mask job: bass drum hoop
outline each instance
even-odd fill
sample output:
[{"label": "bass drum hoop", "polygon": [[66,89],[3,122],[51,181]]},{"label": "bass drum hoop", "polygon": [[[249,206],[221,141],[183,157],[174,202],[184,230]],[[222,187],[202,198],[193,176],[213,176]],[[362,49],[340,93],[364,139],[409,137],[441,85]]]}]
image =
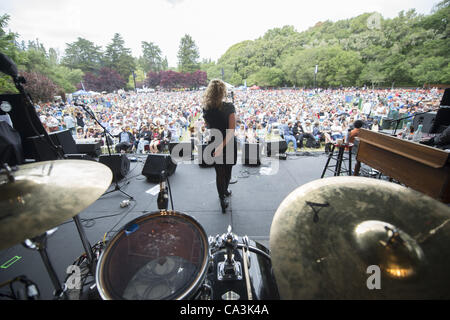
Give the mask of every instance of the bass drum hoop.
[{"label": "bass drum hoop", "polygon": [[155,211],[137,218],[129,222],[111,239],[106,248],[100,255],[96,269],[96,284],[98,292],[103,300],[114,300],[113,298],[107,290],[105,290],[106,286],[103,279],[103,271],[105,262],[109,256],[109,252],[114,248],[114,244],[120,239],[125,232],[126,227],[131,224],[137,224],[148,219],[160,217],[175,217],[185,219],[195,227],[199,231],[204,248],[205,248],[200,269],[196,277],[189,287],[177,297],[172,300],[179,300],[188,299],[196,294],[203,282],[206,276],[209,264],[209,245],[206,233],[203,227],[193,217],[181,212],[173,211]]}]

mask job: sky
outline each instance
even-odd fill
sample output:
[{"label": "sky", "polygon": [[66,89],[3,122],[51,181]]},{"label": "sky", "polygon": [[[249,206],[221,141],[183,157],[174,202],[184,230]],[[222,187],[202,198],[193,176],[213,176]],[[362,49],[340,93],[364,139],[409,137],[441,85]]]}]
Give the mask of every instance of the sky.
[{"label": "sky", "polygon": [[104,49],[111,41],[115,33],[119,33],[125,41],[125,46],[131,49],[134,57],[142,56],[141,41],[152,42],[160,47],[163,56],[167,56],[170,67],[177,67],[177,54],[181,38],[187,33],[191,36],[199,49],[200,59],[210,59],[216,62],[232,45],[245,40],[254,40],[262,36],[270,29],[291,25],[299,32],[306,30],[320,21],[330,20],[334,22],[343,19],[348,19],[367,12],[378,12],[385,18],[394,18],[402,10],[406,11],[413,8],[420,14],[431,14],[432,7],[441,0],[340,0],[227,0],[223,1],[213,0],[70,0],[2,0],[0,4],[0,15],[7,13],[10,17],[8,29],[19,34],[19,40],[39,40],[47,49],[54,48],[63,56],[67,43],[75,42],[80,37],[87,39]]}]

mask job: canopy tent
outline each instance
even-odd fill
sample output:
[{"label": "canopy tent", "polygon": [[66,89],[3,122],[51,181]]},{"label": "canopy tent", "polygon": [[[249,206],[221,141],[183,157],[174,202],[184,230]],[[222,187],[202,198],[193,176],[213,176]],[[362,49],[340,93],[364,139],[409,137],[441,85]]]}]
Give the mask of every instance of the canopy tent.
[{"label": "canopy tent", "polygon": [[227,89],[230,90],[234,89],[235,87],[232,85],[226,82],[224,82],[226,86]]},{"label": "canopy tent", "polygon": [[79,90],[73,93],[71,94],[75,96],[82,95],[90,95],[92,94],[84,90]]}]

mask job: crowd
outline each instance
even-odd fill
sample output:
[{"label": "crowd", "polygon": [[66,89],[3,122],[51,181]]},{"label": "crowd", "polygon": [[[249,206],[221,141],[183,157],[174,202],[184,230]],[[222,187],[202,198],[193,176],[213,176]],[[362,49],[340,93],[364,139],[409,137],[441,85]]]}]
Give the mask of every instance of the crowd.
[{"label": "crowd", "polygon": [[[305,147],[313,148],[325,143],[325,148],[335,140],[344,138],[354,126],[355,121],[360,120],[363,127],[380,131],[385,120],[394,117],[399,118],[419,112],[427,111],[434,106],[438,106],[444,91],[435,89],[389,89],[345,88],[343,89],[327,89],[233,90],[228,99],[236,106],[236,135],[238,142],[262,142],[281,136],[289,143],[289,147],[298,150]],[[208,131],[202,118],[202,101],[203,91],[178,91],[174,92],[158,91],[145,93],[125,92],[78,97],[69,97],[66,101],[37,105],[36,109],[41,121],[49,132],[66,129],[70,129],[75,139],[102,139],[104,126],[114,138],[113,142],[117,152],[134,151],[138,153],[147,152],[162,152],[170,141],[177,142],[194,138],[197,144],[207,139]],[[95,115],[101,126],[83,109],[74,103],[85,104]]]}]

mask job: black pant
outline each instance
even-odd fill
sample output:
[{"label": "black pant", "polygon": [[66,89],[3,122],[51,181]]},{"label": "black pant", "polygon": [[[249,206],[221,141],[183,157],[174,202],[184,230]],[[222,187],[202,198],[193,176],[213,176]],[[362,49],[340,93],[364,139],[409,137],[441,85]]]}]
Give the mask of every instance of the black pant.
[{"label": "black pant", "polygon": [[131,149],[133,145],[131,143],[127,142],[122,142],[118,144],[115,147],[117,153],[120,153],[123,149],[126,152]]},{"label": "black pant", "polygon": [[221,199],[225,198],[225,193],[228,189],[228,188],[231,178],[232,169],[233,165],[229,164],[215,164],[214,166],[216,173],[216,185],[219,197]]}]

